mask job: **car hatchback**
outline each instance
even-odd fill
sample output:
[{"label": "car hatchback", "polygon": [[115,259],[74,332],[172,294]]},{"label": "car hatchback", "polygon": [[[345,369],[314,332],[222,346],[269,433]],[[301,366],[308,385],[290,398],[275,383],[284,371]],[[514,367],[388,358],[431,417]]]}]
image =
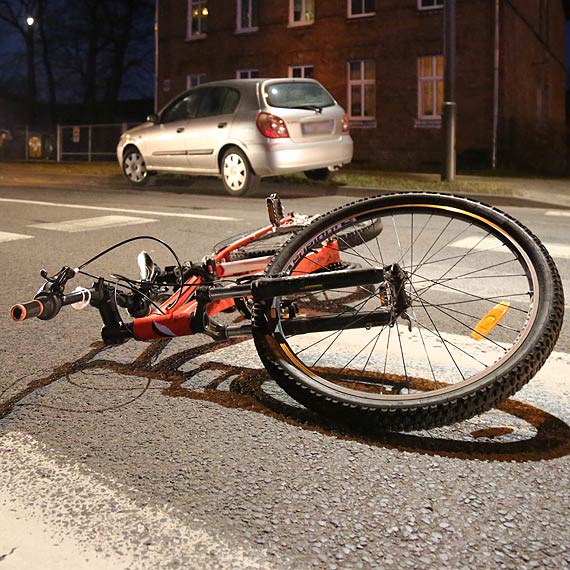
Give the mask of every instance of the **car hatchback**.
[{"label": "car hatchback", "polygon": [[163,172],[220,176],[228,193],[240,197],[257,186],[262,177],[303,171],[310,179],[325,180],[333,170],[351,162],[353,150],[346,114],[324,87],[316,80],[279,78],[232,80],[209,83],[192,89],[181,94],[164,107],[158,115],[150,115],[145,123],[123,133],[117,147],[118,161],[126,178],[135,185],[144,185],[154,173]]}]

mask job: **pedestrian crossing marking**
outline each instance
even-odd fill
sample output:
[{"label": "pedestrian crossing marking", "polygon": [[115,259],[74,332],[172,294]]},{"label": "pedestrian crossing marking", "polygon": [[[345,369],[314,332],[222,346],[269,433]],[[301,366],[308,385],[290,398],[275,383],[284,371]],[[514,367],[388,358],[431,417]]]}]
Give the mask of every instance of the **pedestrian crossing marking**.
[{"label": "pedestrian crossing marking", "polygon": [[33,224],[28,227],[32,227],[45,230],[60,231],[71,233],[94,230],[107,229],[115,227],[155,222],[158,220],[153,219],[114,215],[109,215],[90,218],[71,220],[60,222]]},{"label": "pedestrian crossing marking", "polygon": [[570,211],[568,210],[549,210],[544,215],[549,216],[570,217]]},{"label": "pedestrian crossing marking", "polygon": [[34,237],[34,236],[5,232],[0,231],[0,242],[4,242],[13,241],[24,239],[30,239]]},{"label": "pedestrian crossing marking", "polygon": [[[462,239],[452,243],[450,246],[461,249],[480,251],[500,251],[501,247],[503,247],[500,241],[491,236],[482,241],[480,238],[472,236]],[[544,243],[544,245],[552,257],[559,258],[570,259],[570,246],[566,244],[553,242],[551,243]]]}]

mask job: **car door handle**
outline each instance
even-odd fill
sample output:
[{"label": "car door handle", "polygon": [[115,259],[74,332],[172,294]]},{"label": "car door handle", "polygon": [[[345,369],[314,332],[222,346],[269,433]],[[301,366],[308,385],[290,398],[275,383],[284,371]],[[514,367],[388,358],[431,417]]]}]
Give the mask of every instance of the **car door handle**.
[{"label": "car door handle", "polygon": [[183,132],[185,129],[184,127],[180,127],[176,129],[176,132],[179,133]]},{"label": "car door handle", "polygon": [[227,122],[219,122],[218,124],[218,128],[223,128],[227,126]]}]

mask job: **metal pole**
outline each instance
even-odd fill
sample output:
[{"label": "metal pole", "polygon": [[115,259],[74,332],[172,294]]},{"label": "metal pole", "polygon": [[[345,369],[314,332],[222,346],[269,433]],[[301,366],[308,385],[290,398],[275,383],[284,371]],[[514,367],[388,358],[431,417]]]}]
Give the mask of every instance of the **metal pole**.
[{"label": "metal pole", "polygon": [[491,160],[493,170],[497,167],[498,126],[499,116],[499,83],[500,77],[499,73],[500,69],[500,8],[499,0],[495,0],[495,26],[494,49],[494,67],[493,74],[494,78],[493,93],[493,113],[492,136],[492,155]]},{"label": "metal pole", "polygon": [[61,126],[59,123],[57,126],[57,161],[59,164],[62,160],[62,131]]},{"label": "metal pole", "polygon": [[92,150],[92,125],[88,125],[88,162],[90,163],[92,160],[91,156]]},{"label": "metal pole", "polygon": [[454,181],[456,172],[456,104],[455,100],[456,42],[455,0],[445,0],[444,5],[444,97],[442,122],[444,141],[444,153],[443,170],[441,178],[445,181]]},{"label": "metal pole", "polygon": [[159,0],[156,0],[155,7],[154,37],[155,45],[155,67],[154,71],[155,75],[154,80],[154,112],[158,114],[158,100],[159,80],[158,76],[159,70],[159,13],[160,11]]}]

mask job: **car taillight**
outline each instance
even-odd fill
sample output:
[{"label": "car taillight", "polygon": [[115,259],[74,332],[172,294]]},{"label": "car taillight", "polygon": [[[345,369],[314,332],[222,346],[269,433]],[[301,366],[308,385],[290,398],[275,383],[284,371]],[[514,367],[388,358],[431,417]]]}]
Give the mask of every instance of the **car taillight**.
[{"label": "car taillight", "polygon": [[257,116],[256,123],[258,128],[262,135],[268,138],[289,138],[289,134],[284,120],[277,116],[264,112],[260,112]]},{"label": "car taillight", "polygon": [[349,121],[348,116],[346,113],[343,117],[342,124],[342,132],[344,133],[348,133],[349,131]]}]

